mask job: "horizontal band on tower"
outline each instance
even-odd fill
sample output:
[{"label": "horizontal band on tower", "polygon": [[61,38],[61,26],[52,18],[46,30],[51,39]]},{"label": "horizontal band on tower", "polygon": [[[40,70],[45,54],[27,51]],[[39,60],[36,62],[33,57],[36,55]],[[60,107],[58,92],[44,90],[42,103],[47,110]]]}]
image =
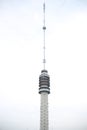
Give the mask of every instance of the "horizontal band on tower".
[{"label": "horizontal band on tower", "polygon": [[39,93],[42,94],[40,93],[45,92],[49,94],[50,93],[50,89],[48,88],[39,88]]}]

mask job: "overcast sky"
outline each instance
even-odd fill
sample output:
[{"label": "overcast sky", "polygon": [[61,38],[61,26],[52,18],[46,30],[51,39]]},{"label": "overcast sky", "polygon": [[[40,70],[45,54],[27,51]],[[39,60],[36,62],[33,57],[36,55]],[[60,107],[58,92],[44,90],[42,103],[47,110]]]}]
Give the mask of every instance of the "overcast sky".
[{"label": "overcast sky", "polygon": [[[39,76],[43,67],[42,61],[43,57],[43,33],[42,29],[43,23],[43,0],[0,0],[0,130],[39,130],[40,122],[40,96],[38,93],[38,88]],[[46,67],[49,73],[51,80],[51,93],[49,96],[49,124],[50,130],[87,130],[87,0],[46,0],[46,24],[47,28],[46,33],[46,61],[47,59]]]}]

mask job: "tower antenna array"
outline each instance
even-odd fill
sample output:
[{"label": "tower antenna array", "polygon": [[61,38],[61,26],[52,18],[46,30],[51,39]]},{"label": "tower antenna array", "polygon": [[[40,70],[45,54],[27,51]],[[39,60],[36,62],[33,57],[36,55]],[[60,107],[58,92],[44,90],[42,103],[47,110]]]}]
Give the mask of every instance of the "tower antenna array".
[{"label": "tower antenna array", "polygon": [[46,46],[45,48],[45,32],[46,28],[45,23],[45,0],[44,0],[43,7],[43,19],[44,17],[43,22],[43,44],[44,42],[43,51],[43,57],[44,55],[43,60],[43,65],[45,71],[46,58],[45,55]]}]

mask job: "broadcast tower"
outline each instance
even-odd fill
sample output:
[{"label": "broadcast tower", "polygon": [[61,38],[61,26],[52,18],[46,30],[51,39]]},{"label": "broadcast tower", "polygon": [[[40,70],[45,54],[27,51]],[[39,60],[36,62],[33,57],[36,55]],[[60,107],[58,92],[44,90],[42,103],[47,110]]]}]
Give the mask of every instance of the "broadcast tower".
[{"label": "broadcast tower", "polygon": [[43,33],[44,34],[43,37],[44,35],[43,39],[44,43],[43,41],[44,44],[43,49],[44,54],[43,52],[44,59],[43,57],[43,70],[42,70],[40,75],[39,78],[39,94],[41,95],[40,104],[40,130],[49,130],[49,125],[48,110],[48,94],[50,94],[50,78],[48,74],[48,72],[45,68],[46,61],[45,54],[45,33],[46,29],[45,22],[45,2],[44,0],[43,9],[44,18]]}]

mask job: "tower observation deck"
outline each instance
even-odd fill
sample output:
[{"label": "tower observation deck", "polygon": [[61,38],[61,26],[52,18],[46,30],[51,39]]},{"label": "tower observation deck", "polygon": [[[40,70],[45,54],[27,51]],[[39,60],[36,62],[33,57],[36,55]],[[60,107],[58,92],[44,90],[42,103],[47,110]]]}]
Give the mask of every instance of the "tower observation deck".
[{"label": "tower observation deck", "polygon": [[48,74],[47,70],[43,70],[42,69],[41,74],[39,77],[39,92],[40,94],[44,92],[48,94],[50,93],[50,78]]},{"label": "tower observation deck", "polygon": [[43,36],[44,40],[43,38],[44,42],[44,48],[43,46],[44,51],[43,56],[44,56],[43,61],[43,66],[44,64],[43,68],[44,67],[42,71],[41,72],[40,76],[39,77],[39,94],[41,95],[40,102],[40,130],[49,130],[49,124],[48,109],[48,94],[50,94],[50,75],[49,77],[48,72],[45,68],[46,61],[45,54],[45,32],[46,28],[45,23],[45,0],[43,6],[44,19],[44,23],[43,30],[44,38]]}]

